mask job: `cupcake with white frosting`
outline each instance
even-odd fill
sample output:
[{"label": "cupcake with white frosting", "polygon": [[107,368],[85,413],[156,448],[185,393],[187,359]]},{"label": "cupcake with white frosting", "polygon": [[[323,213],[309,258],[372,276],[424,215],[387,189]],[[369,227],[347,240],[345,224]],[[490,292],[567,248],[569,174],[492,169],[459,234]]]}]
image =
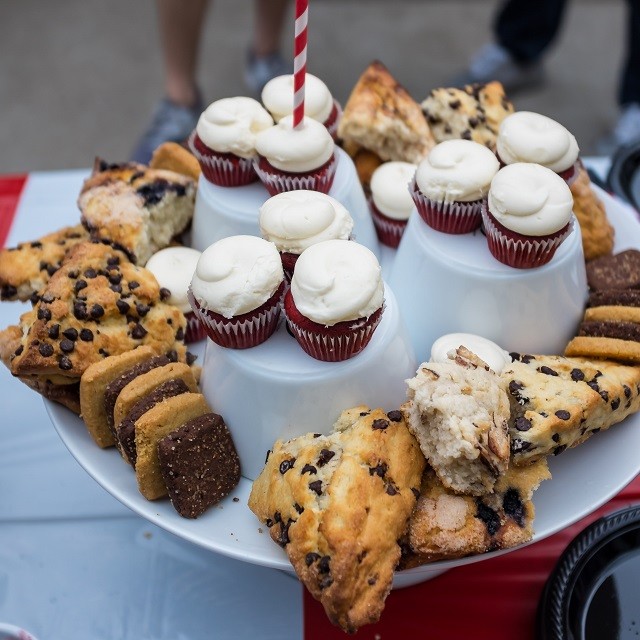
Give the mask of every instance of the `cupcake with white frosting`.
[{"label": "cupcake with white frosting", "polygon": [[187,321],[187,327],[183,337],[186,344],[201,340],[206,337],[205,328],[191,308],[187,295],[189,286],[195,271],[201,252],[189,247],[176,246],[163,249],[152,255],[144,267],[154,275],[160,286],[161,297],[168,303],[179,308],[183,313]]},{"label": "cupcake with white frosting", "polygon": [[274,243],[280,253],[286,278],[290,282],[298,256],[309,247],[322,241],[338,239],[349,240],[353,229],[353,220],[346,208],[338,201],[324,193],[306,190],[298,190],[278,194],[268,199],[259,210],[259,223],[262,237],[266,240]]},{"label": "cupcake with white frosting", "polygon": [[414,207],[414,203],[409,190],[409,186],[415,176],[417,165],[408,162],[392,161],[381,164],[373,173],[370,182],[370,196],[369,201],[372,218],[377,235],[381,243],[393,248],[397,248],[406,227],[410,214]]},{"label": "cupcake with white frosting", "polygon": [[548,263],[561,243],[568,237],[572,229],[573,213],[573,198],[567,183],[552,170],[534,163],[513,163],[501,169],[492,180],[487,202],[483,209],[483,223],[490,251],[494,257],[503,263],[516,268],[533,268]]},{"label": "cupcake with white frosting", "polygon": [[475,230],[480,227],[482,204],[487,194],[491,181],[499,168],[499,163],[494,154],[485,146],[472,141],[455,139],[444,141],[436,145],[419,164],[413,181],[410,186],[410,192],[420,215],[429,226],[439,231],[452,234],[464,234]]},{"label": "cupcake with white frosting", "polygon": [[[307,73],[305,77],[305,90],[304,115],[314,119],[323,124],[335,140],[337,136],[338,121],[342,111],[340,104],[334,99],[326,84],[314,75]],[[262,102],[277,124],[283,117],[293,114],[294,78],[293,74],[289,74],[276,77],[267,82],[261,93]]]},{"label": "cupcake with white frosting", "polygon": [[382,317],[384,306],[384,287],[380,266],[374,254],[367,248],[357,243],[344,240],[329,240],[311,246],[302,253],[297,262],[290,289],[285,296],[284,309],[289,329],[305,352],[315,359],[331,362],[346,360],[361,352],[369,342]]},{"label": "cupcake with white frosting", "polygon": [[499,159],[505,166],[518,162],[526,162],[539,164],[555,172],[570,185],[578,174],[579,148],[576,139],[563,125],[544,115],[525,111],[519,111],[508,116],[500,124],[497,140],[497,154]]},{"label": "cupcake with white frosting", "polygon": [[287,191],[304,189],[328,193],[332,185],[337,165],[334,140],[322,124],[305,115],[299,128],[293,128],[293,115],[283,117],[276,125],[260,133],[255,140],[258,157],[254,164],[256,172],[270,194],[274,195]]},{"label": "cupcake with white frosting", "polygon": [[507,351],[503,349],[494,342],[476,334],[462,333],[450,333],[442,336],[434,342],[431,349],[430,362],[445,363],[452,362],[448,354],[455,354],[456,350],[463,347],[475,354],[495,373],[499,375],[512,360]]},{"label": "cupcake with white frosting", "polygon": [[220,346],[239,349],[253,347],[265,341],[277,328],[285,282],[280,256],[274,244],[254,236],[231,236],[218,241],[205,250],[198,261],[189,289],[188,296],[191,307],[205,326],[210,339]]},{"label": "cupcake with white frosting", "polygon": [[259,102],[249,97],[232,97],[215,101],[202,113],[195,129],[189,139],[189,148],[198,160],[205,178],[217,185],[230,187],[248,184],[258,179],[252,164],[256,155],[255,143],[257,134],[274,125],[273,119]]}]

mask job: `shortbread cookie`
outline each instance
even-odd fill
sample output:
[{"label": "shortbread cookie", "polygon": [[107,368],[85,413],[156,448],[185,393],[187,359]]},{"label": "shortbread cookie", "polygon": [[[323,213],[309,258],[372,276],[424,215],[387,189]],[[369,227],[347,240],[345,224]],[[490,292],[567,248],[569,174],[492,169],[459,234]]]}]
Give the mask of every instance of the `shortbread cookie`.
[{"label": "shortbread cookie", "polygon": [[468,85],[461,89],[455,88],[439,88],[432,90],[428,97],[422,102],[421,106],[437,143],[451,139],[465,139],[474,141],[495,150],[498,131],[500,124],[504,118],[514,112],[513,106],[506,96],[502,85],[495,81],[487,84],[478,84]]},{"label": "shortbread cookie", "polygon": [[551,454],[556,455],[583,442],[593,434],[612,426],[640,408],[640,368],[616,363],[608,360],[592,361],[582,358],[511,354],[515,361],[503,371],[501,376],[508,386],[512,408],[510,424],[512,459],[515,464],[527,464]]},{"label": "shortbread cookie", "polygon": [[89,432],[96,443],[102,448],[115,445],[115,439],[111,430],[105,404],[105,396],[108,385],[136,365],[152,358],[156,354],[151,346],[142,346],[136,349],[115,356],[111,356],[89,366],[83,374],[80,380],[80,393],[81,415]]},{"label": "shortbread cookie", "polygon": [[576,177],[570,186],[574,202],[573,211],[579,223],[585,260],[589,261],[599,257],[611,254],[614,244],[614,228],[609,222],[604,204],[594,191],[587,171],[584,167],[580,166]]},{"label": "shortbread cookie", "polygon": [[509,548],[530,541],[533,535],[534,507],[531,497],[542,481],[551,478],[545,458],[532,464],[522,467],[513,466],[497,481],[493,492],[476,498],[458,495],[445,488],[431,469],[425,471],[419,498],[410,520],[408,533],[403,540],[403,554],[399,568],[405,569],[436,561],[453,559],[490,551]]},{"label": "shortbread cookie", "polygon": [[338,136],[347,145],[356,145],[374,153],[383,160],[408,161],[416,164],[426,156],[435,143],[431,132],[420,107],[409,94],[392,76],[386,67],[380,61],[374,61],[363,73],[353,89],[344,109],[338,128]]},{"label": "shortbread cookie", "polygon": [[400,411],[385,413],[380,409],[370,411],[365,407],[358,407],[343,413],[328,436],[309,434],[284,442],[276,442],[264,469],[253,485],[248,506],[269,529],[272,538],[285,549],[297,574],[312,596],[321,602],[331,621],[350,633],[364,625],[378,620],[392,584],[393,572],[401,555],[397,541],[404,532],[418,493],[425,462],[416,441],[407,429]]},{"label": "shortbread cookie", "polygon": [[159,441],[158,446],[158,455],[161,471],[171,502],[178,513],[185,518],[196,518],[210,507],[218,503],[232,491],[240,480],[240,461],[230,433],[221,416],[213,413],[209,413],[189,421]]},{"label": "shortbread cookie", "polygon": [[163,400],[147,411],[135,422],[135,436],[136,454],[135,471],[139,489],[143,496],[149,500],[153,500],[167,495],[167,489],[162,476],[158,455],[158,442],[163,438],[187,422],[212,411],[201,393],[183,393]]},{"label": "shortbread cookie", "polygon": [[0,300],[16,300],[27,301],[45,286],[49,279],[59,268],[68,250],[80,242],[88,240],[88,234],[81,224],[71,227],[66,227],[42,237],[35,241],[20,243],[16,247],[0,250]]},{"label": "shortbread cookie", "polygon": [[510,410],[505,384],[487,365],[464,347],[460,347],[449,355],[449,362],[431,362],[422,364],[414,378],[408,380],[408,401],[402,407],[409,428],[418,440],[423,453],[445,487],[459,493],[471,495],[481,495],[491,491],[496,481],[507,469],[509,458],[508,422]]},{"label": "shortbread cookie", "polygon": [[143,266],[153,253],[169,245],[173,238],[184,231],[192,219],[195,203],[196,185],[194,179],[175,172],[152,168],[134,163],[118,164],[109,164],[97,159],[92,176],[84,182],[78,201],[83,223],[94,239],[106,240],[125,250],[134,262]]},{"label": "shortbread cookie", "polygon": [[633,249],[629,249],[610,256],[604,256],[588,262],[586,266],[587,281],[591,290],[603,291],[625,289],[640,289],[640,251]]},{"label": "shortbread cookie", "polygon": [[[640,364],[640,341],[631,339],[630,332],[625,329],[624,324],[637,335],[637,328],[630,323],[608,323],[592,322],[582,324],[579,332],[583,333],[585,324],[591,325],[592,335],[580,335],[575,337],[570,341],[565,349],[565,356],[578,356],[596,359],[600,358],[618,361],[624,363],[631,363]],[[605,330],[604,325],[624,325],[615,327],[615,333],[611,326]],[[618,335],[622,337],[611,337]],[[595,329],[599,326],[600,330]]]},{"label": "shortbread cookie", "polygon": [[61,384],[76,384],[89,366],[109,356],[128,352],[142,345],[149,345],[156,354],[169,354],[173,360],[186,360],[186,349],[183,341],[186,322],[181,310],[163,302],[157,281],[150,272],[129,262],[124,254],[105,244],[87,242],[76,245],[68,253],[63,264],[40,293],[40,298],[34,308],[21,316],[20,325],[22,332],[21,349],[11,362],[11,373],[22,378],[36,378],[40,383]]},{"label": "shortbread cookie", "polygon": [[201,174],[201,169],[198,161],[190,151],[178,143],[172,142],[165,142],[155,149],[152,155],[149,165],[152,169],[160,169],[172,171],[189,177],[197,182]]}]

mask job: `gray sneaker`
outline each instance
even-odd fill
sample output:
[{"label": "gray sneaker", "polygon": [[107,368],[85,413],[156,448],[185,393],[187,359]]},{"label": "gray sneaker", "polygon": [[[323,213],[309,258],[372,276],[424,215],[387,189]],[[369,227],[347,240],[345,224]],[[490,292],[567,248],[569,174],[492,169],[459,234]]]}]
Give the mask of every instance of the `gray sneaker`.
[{"label": "gray sneaker", "polygon": [[155,149],[164,142],[184,142],[196,126],[200,115],[204,108],[201,98],[199,96],[194,107],[186,107],[178,105],[164,98],[156,107],[150,124],[136,145],[130,159],[143,164],[148,164]]},{"label": "gray sneaker", "polygon": [[246,64],[244,78],[246,85],[257,99],[259,98],[263,88],[268,81],[275,77],[293,72],[292,65],[287,64],[279,52],[274,53],[266,56],[256,56],[253,52],[249,51]]},{"label": "gray sneaker", "polygon": [[518,63],[504,47],[494,43],[489,43],[480,49],[472,58],[467,70],[452,79],[452,85],[459,87],[469,84],[478,83],[485,83],[496,80],[500,82],[508,93],[531,88],[540,85],[545,79],[544,69],[541,61],[525,65]]},{"label": "gray sneaker", "polygon": [[611,133],[599,140],[596,144],[596,149],[599,154],[612,156],[618,148],[631,144],[640,140],[640,103],[630,103],[622,108],[621,113],[617,122]]}]

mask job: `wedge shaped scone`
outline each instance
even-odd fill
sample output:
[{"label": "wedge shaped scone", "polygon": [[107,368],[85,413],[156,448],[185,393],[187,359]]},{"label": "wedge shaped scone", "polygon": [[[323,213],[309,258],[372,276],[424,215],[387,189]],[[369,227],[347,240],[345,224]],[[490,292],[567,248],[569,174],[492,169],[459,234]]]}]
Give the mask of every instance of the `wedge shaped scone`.
[{"label": "wedge shaped scone", "polygon": [[89,231],[92,238],[110,242],[124,249],[132,260],[143,266],[153,253],[169,245],[173,238],[184,231],[192,219],[195,203],[196,183],[192,178],[172,171],[151,168],[134,163],[108,164],[101,160],[97,160],[92,174],[84,183],[78,199],[83,224]]},{"label": "wedge shaped scone", "polygon": [[392,76],[386,67],[380,61],[374,61],[365,70],[354,87],[346,104],[338,128],[338,137],[343,140],[346,148],[354,149],[362,147],[374,153],[382,159],[417,163],[426,156],[435,143],[432,134],[419,105],[410,95]]},{"label": "wedge shaped scone", "polygon": [[331,621],[350,633],[378,619],[392,584],[393,572],[400,556],[398,540],[404,532],[416,499],[425,462],[415,439],[407,429],[400,411],[385,413],[381,409],[369,410],[365,407],[358,407],[343,413],[328,436],[309,434],[284,442],[276,442],[264,469],[253,485],[248,506],[269,529],[271,537],[285,549],[296,572],[313,597],[320,601]]},{"label": "wedge shaped scone", "polygon": [[558,455],[568,448],[579,445],[592,435],[619,422],[640,408],[640,367],[630,366],[606,360],[590,360],[572,357],[511,354],[514,361],[500,374],[508,387],[512,409],[510,424],[512,459],[515,464],[528,464],[551,454]]},{"label": "wedge shaped scone", "polygon": [[201,169],[198,161],[190,151],[178,143],[172,142],[165,142],[155,149],[150,160],[149,165],[152,169],[160,169],[172,171],[189,177],[196,181],[198,180],[201,174]]},{"label": "wedge shaped scone", "polygon": [[153,500],[167,495],[167,488],[163,479],[158,456],[158,442],[190,420],[211,412],[211,410],[202,394],[198,393],[183,393],[168,398],[158,403],[142,415],[135,423],[136,464],[135,469],[138,487],[143,496],[149,500]]},{"label": "wedge shaped scone", "polygon": [[531,496],[542,481],[551,478],[545,458],[523,467],[512,466],[496,483],[493,492],[477,497],[458,495],[444,487],[432,469],[428,468],[424,475],[419,499],[410,519],[408,532],[403,541],[403,552],[400,568],[405,569],[436,561],[453,559],[500,549],[509,548],[530,541],[533,535],[533,523],[535,511]]},{"label": "wedge shaped scone", "polygon": [[461,494],[480,495],[492,491],[495,482],[507,470],[509,459],[508,421],[510,410],[505,383],[480,359],[464,347],[449,355],[450,361],[442,363],[432,362],[422,364],[414,378],[408,380],[408,400],[402,407],[409,428],[418,440],[422,451],[445,487]]},{"label": "wedge shaped scone", "polygon": [[80,242],[88,240],[90,236],[81,224],[71,227],[66,227],[30,242],[19,243],[15,248],[0,249],[0,300],[16,300],[26,301],[32,298],[45,286],[49,279],[60,266],[68,250]]}]

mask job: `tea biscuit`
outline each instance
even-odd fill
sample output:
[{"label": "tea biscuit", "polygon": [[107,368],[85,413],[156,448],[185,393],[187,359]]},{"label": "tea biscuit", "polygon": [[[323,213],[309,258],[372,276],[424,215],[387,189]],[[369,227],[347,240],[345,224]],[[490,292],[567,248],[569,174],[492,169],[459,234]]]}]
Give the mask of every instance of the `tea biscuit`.
[{"label": "tea biscuit", "polygon": [[88,240],[90,236],[81,224],[71,227],[66,227],[42,237],[35,241],[19,243],[15,248],[0,249],[0,300],[16,300],[26,301],[33,297],[45,286],[49,279],[59,268],[68,250],[80,242]]},{"label": "tea biscuit", "polygon": [[201,173],[200,165],[194,155],[187,149],[178,143],[172,142],[165,142],[156,148],[153,153],[149,165],[152,169],[162,169],[172,171],[189,177],[197,182]]},{"label": "tea biscuit", "polygon": [[565,356],[569,356],[573,357],[578,356],[597,359],[599,358],[619,361],[625,363],[635,363],[640,364],[640,343],[633,341],[616,338],[604,337],[582,336],[577,336],[570,341],[565,349]]},{"label": "tea biscuit", "polygon": [[640,288],[640,251],[633,249],[629,249],[610,256],[604,256],[591,261],[586,264],[587,281],[590,289],[606,291],[632,288],[636,289]]},{"label": "tea biscuit", "polygon": [[415,438],[409,432],[400,411],[369,410],[365,407],[358,407],[342,414],[329,435],[308,434],[285,442],[277,441],[260,476],[254,481],[248,506],[269,529],[271,538],[284,548],[298,576],[314,598],[320,601],[332,622],[351,633],[361,626],[378,620],[392,585],[393,573],[400,556],[398,540],[404,532],[418,493],[425,462]]},{"label": "tea biscuit", "polygon": [[497,481],[493,492],[477,497],[458,495],[444,487],[433,470],[428,468],[424,474],[419,498],[410,520],[408,532],[402,543],[403,554],[398,569],[405,569],[436,561],[453,559],[490,551],[509,548],[530,541],[533,535],[533,524],[535,512],[532,496],[542,481],[552,478],[545,458],[524,467],[511,466]]},{"label": "tea biscuit", "polygon": [[151,346],[142,346],[136,349],[116,356],[111,356],[89,366],[80,379],[80,396],[81,416],[91,436],[100,447],[107,447],[115,444],[115,439],[109,425],[105,403],[105,394],[109,384],[134,366],[153,357],[155,353]]},{"label": "tea biscuit", "polygon": [[173,506],[180,515],[186,518],[196,518],[210,507],[218,503],[232,491],[240,480],[240,461],[230,433],[220,415],[209,413],[187,422],[158,442],[158,455],[161,471]]},{"label": "tea biscuit", "polygon": [[167,495],[167,488],[162,477],[158,455],[158,442],[163,438],[182,425],[192,419],[212,411],[201,393],[182,393],[182,394],[165,399],[144,413],[135,423],[135,436],[136,456],[135,471],[139,489],[143,496],[149,500],[153,500]]},{"label": "tea biscuit", "polygon": [[575,357],[514,354],[514,361],[500,374],[508,386],[512,410],[510,422],[512,461],[516,464],[528,464],[550,454],[558,455],[568,448],[579,445],[592,435],[621,421],[640,408],[640,368],[606,360],[596,361]]},{"label": "tea biscuit", "polygon": [[625,323],[640,323],[640,307],[616,306],[610,306],[605,305],[601,306],[593,307],[585,309],[584,322],[602,322]]}]

